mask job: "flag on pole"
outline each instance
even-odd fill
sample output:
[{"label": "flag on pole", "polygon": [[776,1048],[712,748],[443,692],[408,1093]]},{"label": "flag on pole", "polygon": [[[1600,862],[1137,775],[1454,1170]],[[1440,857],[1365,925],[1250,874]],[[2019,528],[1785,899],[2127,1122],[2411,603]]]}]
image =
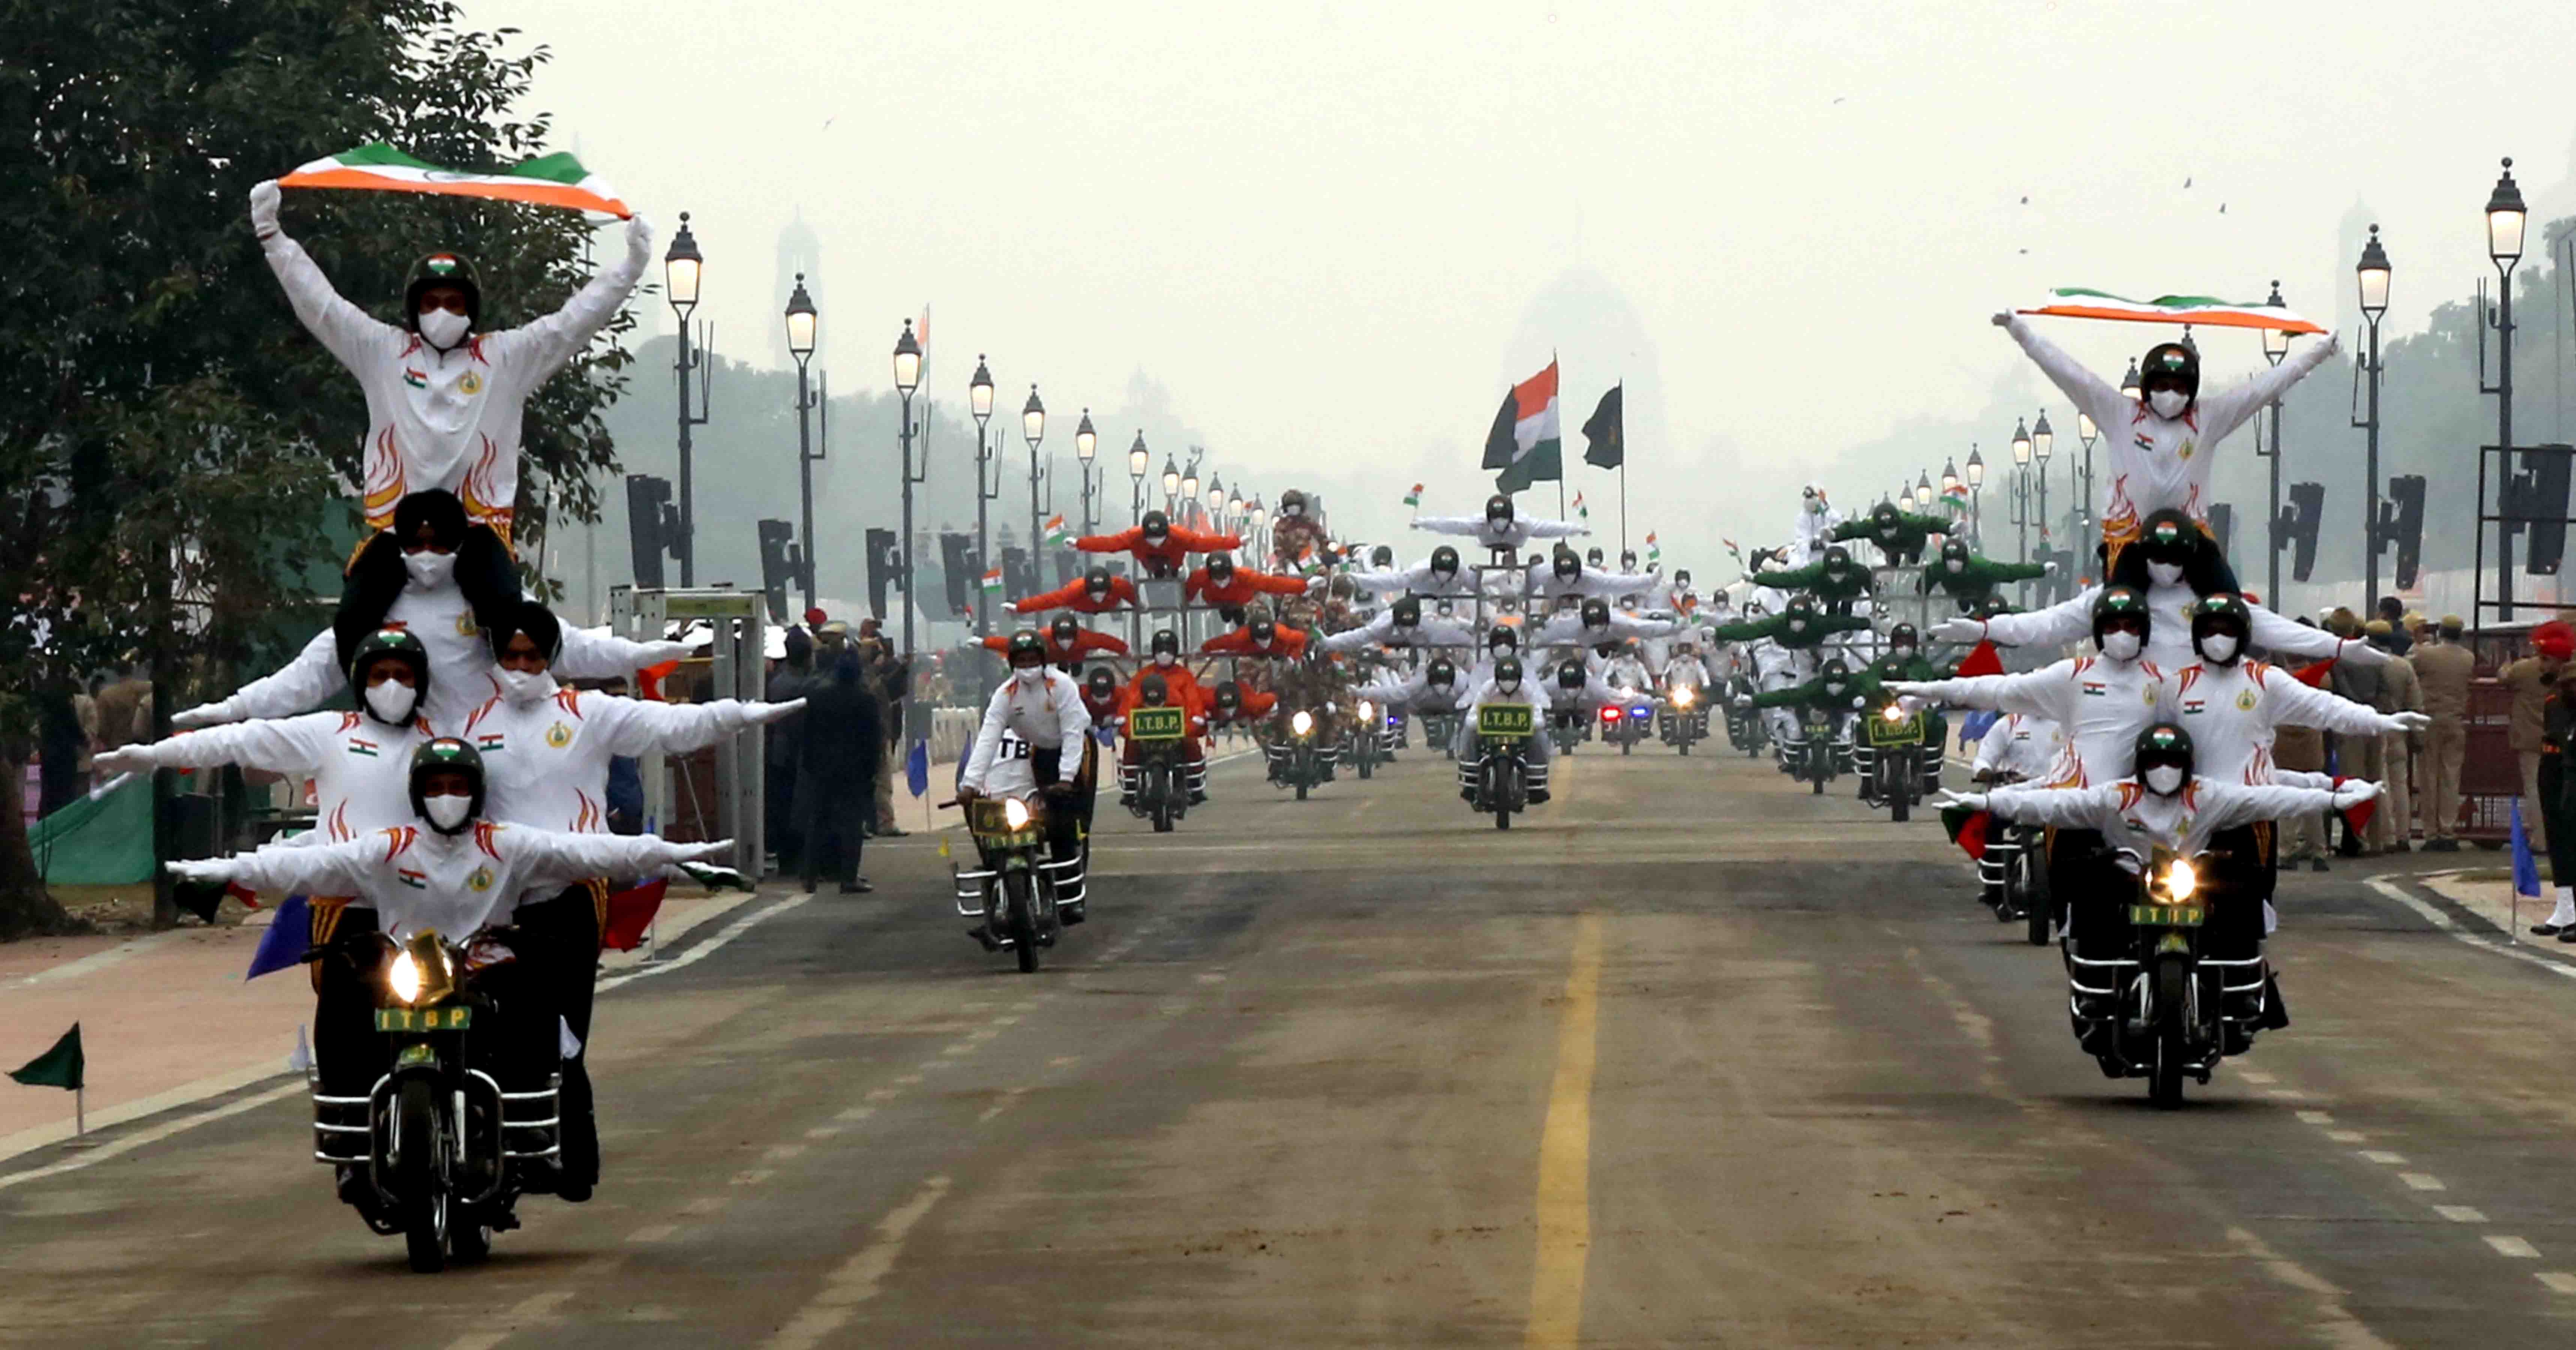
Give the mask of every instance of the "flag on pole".
[{"label": "flag on pole", "polygon": [[2326,329],[2286,308],[2263,302],[2230,302],[2207,296],[2168,295],[2141,302],[2082,287],[2052,288],[2048,302],[2018,313],[2135,322],[2179,323],[2211,326],[2276,329],[2295,334],[2323,334]]},{"label": "flag on pole", "polygon": [[1574,512],[1578,520],[1588,521],[1589,513],[1582,492],[1576,492],[1572,504]]},{"label": "flag on pole", "polygon": [[1943,490],[1943,498],[1947,506],[1954,511],[1965,512],[1968,508],[1970,500],[1969,490],[1964,483],[1955,481]]},{"label": "flag on pole", "polygon": [[1618,468],[1624,464],[1624,381],[1603,395],[1594,412],[1581,429],[1588,441],[1584,457],[1586,463],[1603,468]]},{"label": "flag on pole", "polygon": [[305,896],[295,893],[278,905],[261,937],[244,977],[245,981],[300,964],[310,943],[311,923],[309,904]]},{"label": "flag on pole", "polygon": [[1003,570],[996,566],[983,573],[981,580],[981,589],[987,593],[999,593],[1003,588]]},{"label": "flag on pole", "polygon": [[1045,523],[1045,538],[1050,545],[1062,546],[1068,542],[1071,537],[1066,527],[1064,518],[1060,513],[1049,518]]},{"label": "flag on pole", "polygon": [[1424,488],[1424,483],[1415,483],[1402,499],[1405,506],[1418,509]]},{"label": "flag on pole", "polygon": [[20,1084],[34,1086],[50,1086],[77,1091],[83,1087],[85,1064],[79,1023],[75,1022],[52,1047],[9,1075]]},{"label": "flag on pole", "polygon": [[572,154],[560,152],[533,158],[494,173],[470,172],[436,166],[378,141],[302,165],[279,180],[280,186],[407,192],[509,200],[631,217],[633,212],[610,185],[586,169]]},{"label": "flag on pole", "polygon": [[1482,468],[1502,470],[1497,476],[1497,490],[1507,494],[1524,490],[1537,481],[1562,480],[1557,363],[1553,360],[1541,372],[1513,388],[1502,402],[1486,443]]},{"label": "flag on pole", "polygon": [[1646,561],[1649,566],[1659,563],[1661,555],[1657,535],[1650,531],[1644,539],[1647,546],[1646,555]]},{"label": "flag on pole", "polygon": [[911,796],[921,798],[928,788],[928,761],[925,741],[914,740],[907,755],[906,766],[906,786]]},{"label": "flag on pole", "polygon": [[601,939],[603,948],[631,952],[641,944],[666,895],[668,884],[666,879],[657,878],[633,888],[609,894],[606,903],[607,916]]},{"label": "flag on pole", "polygon": [[2515,896],[2538,900],[2544,895],[2536,860],[2531,849],[2521,807],[2521,799],[2513,798],[2511,821],[2512,873]]}]

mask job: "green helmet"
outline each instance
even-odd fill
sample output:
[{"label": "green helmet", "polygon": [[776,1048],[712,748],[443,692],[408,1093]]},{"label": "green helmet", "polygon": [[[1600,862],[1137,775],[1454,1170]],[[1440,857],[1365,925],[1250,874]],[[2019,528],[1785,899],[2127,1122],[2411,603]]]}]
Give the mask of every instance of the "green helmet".
[{"label": "green helmet", "polygon": [[413,674],[415,697],[410,711],[415,716],[425,704],[429,693],[431,676],[429,658],[425,646],[417,636],[405,629],[380,628],[361,640],[354,649],[346,672],[353,696],[366,715],[387,725],[408,726],[412,717],[391,721],[379,715],[366,697],[366,676],[378,660],[394,660],[407,665]]},{"label": "green helmet", "polygon": [[436,287],[454,287],[464,292],[467,300],[467,314],[470,328],[481,328],[481,294],[478,275],[470,260],[455,252],[441,251],[422,256],[413,263],[408,274],[404,292],[404,327],[416,333],[421,293]]},{"label": "green helmet", "polygon": [[[461,833],[484,814],[486,798],[486,773],[480,754],[471,744],[458,738],[441,736],[423,743],[413,754],[408,777],[408,798],[414,813],[440,833],[453,835]],[[427,779],[434,774],[447,771],[463,773],[470,781],[470,808],[465,818],[452,829],[441,827],[429,818],[424,790]]]},{"label": "green helmet", "polygon": [[2137,590],[2124,586],[2106,587],[2096,598],[2091,609],[2092,634],[2098,646],[2106,633],[2115,627],[2134,627],[2142,641],[2152,633],[2152,613],[2144,597]]}]

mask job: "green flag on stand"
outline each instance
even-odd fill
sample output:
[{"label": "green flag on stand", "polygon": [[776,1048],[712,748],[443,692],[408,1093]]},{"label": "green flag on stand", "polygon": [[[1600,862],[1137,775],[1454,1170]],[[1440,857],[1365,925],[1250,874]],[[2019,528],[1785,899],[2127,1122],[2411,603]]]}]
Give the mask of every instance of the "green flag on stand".
[{"label": "green flag on stand", "polygon": [[77,1021],[51,1048],[8,1076],[19,1083],[32,1086],[49,1086],[78,1091],[84,1086],[85,1063],[79,1025]]}]

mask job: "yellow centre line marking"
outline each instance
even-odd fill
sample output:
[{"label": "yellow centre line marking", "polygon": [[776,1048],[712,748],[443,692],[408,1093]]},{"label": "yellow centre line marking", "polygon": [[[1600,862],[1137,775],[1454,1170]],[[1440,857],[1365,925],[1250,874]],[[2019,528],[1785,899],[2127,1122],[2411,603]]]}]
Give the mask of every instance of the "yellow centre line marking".
[{"label": "yellow centre line marking", "polygon": [[1540,1147],[1536,1207],[1538,1237],[1526,1347],[1574,1347],[1579,1334],[1589,1240],[1588,1166],[1590,1139],[1589,1106],[1597,1047],[1597,1000],[1601,964],[1602,922],[1597,912],[1580,915],[1564,998],[1555,1071]]}]

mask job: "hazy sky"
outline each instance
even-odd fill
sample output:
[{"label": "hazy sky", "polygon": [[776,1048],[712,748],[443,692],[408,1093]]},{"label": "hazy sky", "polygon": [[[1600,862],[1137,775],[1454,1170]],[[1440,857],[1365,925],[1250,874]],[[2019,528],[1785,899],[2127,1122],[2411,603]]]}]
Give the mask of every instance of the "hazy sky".
[{"label": "hazy sky", "polygon": [[[469,0],[470,22],[518,27],[556,51],[537,91],[562,136],[667,231],[686,207],[709,257],[704,308],[728,354],[769,360],[778,235],[800,209],[826,262],[824,353],[838,390],[883,384],[899,320],[933,305],[932,385],[953,396],[986,350],[1011,405],[1034,378],[1057,413],[1113,401],[1141,366],[1209,437],[1212,466],[1277,492],[1310,465],[1362,483],[1386,523],[1410,481],[1431,481],[1430,510],[1469,512],[1486,489],[1472,458],[1506,384],[1557,346],[1565,361],[1567,440],[1603,386],[1659,370],[1665,426],[1632,426],[1632,499],[1664,535],[1773,535],[1807,466],[1904,426],[1976,416],[2021,361],[1985,315],[2058,284],[2259,298],[2276,276],[2293,306],[2331,324],[2355,260],[2337,253],[2337,221],[2365,200],[2398,268],[2392,328],[2404,333],[2485,270],[2479,212],[2505,153],[2536,204],[2569,202],[2576,8],[2558,0],[2449,6],[2282,0],[2267,4],[1899,3],[1085,5],[986,0],[967,7],[602,0]],[[1524,324],[1570,275],[1623,311],[1586,331],[1641,330],[1640,351],[1584,350]],[[2112,370],[2159,334],[2145,327],[2044,321],[2072,348]],[[2261,360],[2251,337],[2207,343],[2211,379],[2233,378]]]}]

